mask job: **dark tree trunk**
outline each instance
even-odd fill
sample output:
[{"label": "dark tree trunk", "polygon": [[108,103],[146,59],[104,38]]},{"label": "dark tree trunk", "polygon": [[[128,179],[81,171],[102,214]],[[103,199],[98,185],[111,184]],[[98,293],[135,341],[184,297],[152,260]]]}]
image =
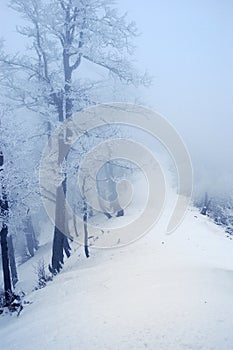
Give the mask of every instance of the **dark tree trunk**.
[{"label": "dark tree trunk", "polygon": [[54,235],[52,253],[52,265],[50,268],[50,272],[54,274],[55,275],[60,272],[61,269],[64,262],[64,253],[63,255],[64,239],[65,237],[63,233],[55,226],[54,231]]},{"label": "dark tree trunk", "polygon": [[[112,215],[105,211],[103,211],[103,213],[108,219],[112,218]],[[102,208],[103,208],[103,207],[102,206]]]},{"label": "dark tree trunk", "polygon": [[87,258],[91,255],[89,253],[88,240],[88,233],[87,220],[88,216],[87,211],[87,206],[85,202],[84,204],[84,209],[83,207],[84,212],[83,216],[84,230],[84,248],[85,254]]},{"label": "dark tree trunk", "polygon": [[121,209],[117,211],[116,217],[119,217],[124,216],[124,209]]},{"label": "dark tree trunk", "polygon": [[52,264],[50,268],[50,272],[54,274],[54,275],[60,272],[64,263],[64,251],[67,257],[70,257],[70,253],[71,249],[67,237],[64,233],[68,233],[67,231],[65,207],[66,183],[66,177],[62,184],[57,188],[56,199],[56,203],[55,222],[56,224],[54,230],[54,235],[52,253]]},{"label": "dark tree trunk", "polygon": [[71,248],[69,244],[67,236],[64,236],[63,248],[68,259],[71,255]]},{"label": "dark tree trunk", "polygon": [[[58,92],[54,92],[50,94],[50,97],[49,102],[54,106],[55,106],[57,114],[58,114],[58,120],[61,122],[65,121],[64,120],[63,105],[64,97],[64,93],[62,90]],[[51,134],[51,125],[49,122],[50,125],[48,125],[48,136],[52,135]]]},{"label": "dark tree trunk", "polygon": [[13,287],[15,288],[16,283],[18,282],[18,278],[16,265],[15,258],[13,242],[12,236],[10,235],[7,239],[8,246],[9,260],[10,264],[11,278]]},{"label": "dark tree trunk", "polygon": [[[2,227],[0,233],[1,247],[2,257],[3,275],[4,283],[5,301],[5,305],[8,306],[10,305],[12,296],[12,292],[11,281],[9,264],[8,249],[7,239],[8,231],[8,227],[5,221],[7,220],[9,207],[8,209],[8,202],[5,188],[3,184],[2,185],[2,197],[0,200],[0,213],[2,220]],[[0,151],[0,173],[3,173],[3,169],[4,159],[2,151]],[[2,176],[1,174],[0,181],[1,179],[3,182],[3,175]]]},{"label": "dark tree trunk", "polygon": [[7,225],[4,224],[2,229],[1,232],[1,243],[2,261],[3,271],[4,281],[5,301],[5,306],[9,306],[11,302],[12,293],[11,282],[10,270],[9,266],[8,249],[7,241],[8,229]]}]

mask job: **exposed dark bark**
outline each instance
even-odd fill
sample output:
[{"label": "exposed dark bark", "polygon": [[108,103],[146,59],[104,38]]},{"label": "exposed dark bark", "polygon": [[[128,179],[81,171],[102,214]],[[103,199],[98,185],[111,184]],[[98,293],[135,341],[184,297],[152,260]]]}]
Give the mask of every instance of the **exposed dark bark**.
[{"label": "exposed dark bark", "polygon": [[1,230],[1,243],[2,261],[3,271],[4,281],[5,301],[5,306],[9,306],[11,302],[12,291],[11,282],[10,270],[9,265],[8,250],[7,237],[8,233],[8,229],[7,225],[4,224],[2,229]]},{"label": "exposed dark bark", "polygon": [[15,288],[15,286],[18,281],[18,277],[16,265],[15,258],[13,242],[12,236],[11,235],[7,238],[8,248],[8,252],[10,265],[11,277],[13,287]]},{"label": "exposed dark bark", "polygon": [[88,239],[88,232],[87,217],[88,219],[87,206],[85,201],[83,209],[84,211],[83,217],[84,231],[84,248],[85,254],[87,258],[91,255],[89,254]]},{"label": "exposed dark bark", "polygon": [[59,273],[62,268],[62,266],[64,262],[64,256],[63,252],[64,240],[64,235],[55,225],[54,234],[53,244],[52,253],[52,265],[50,271],[54,274]]},{"label": "exposed dark bark", "polygon": [[49,270],[54,274],[59,273],[64,263],[64,251],[67,257],[70,257],[70,253],[71,249],[67,237],[64,233],[68,233],[67,230],[65,211],[65,206],[66,184],[66,178],[63,182],[57,189],[56,198],[56,204],[55,221],[56,225],[54,229],[54,235],[52,253],[52,264]]},{"label": "exposed dark bark", "polygon": [[112,215],[105,211],[103,213],[108,219],[112,218]]},{"label": "exposed dark bark", "polygon": [[69,244],[68,238],[65,236],[64,237],[64,241],[63,246],[65,253],[68,259],[71,255],[71,248]]},{"label": "exposed dark bark", "polygon": [[53,243],[52,254],[52,264],[49,268],[50,272],[55,275],[60,272],[64,263],[64,251],[69,259],[70,255],[70,251],[71,249],[68,240],[68,238],[56,227],[55,226]]},{"label": "exposed dark bark", "polygon": [[[6,220],[8,216],[8,210],[9,210],[7,197],[5,188],[2,184],[2,197],[0,200],[0,212],[2,219],[2,227],[0,233],[2,259],[3,273],[4,284],[5,300],[5,306],[9,306],[11,302],[12,291],[11,282],[10,270],[9,266],[8,245],[7,243],[8,227],[6,223]],[[1,175],[3,173],[3,169],[2,167],[4,163],[4,159],[2,151],[0,151],[0,171]],[[3,174],[0,179],[3,180]]]},{"label": "exposed dark bark", "polygon": [[118,211],[116,215],[116,217],[119,217],[124,216],[124,210],[122,209]]},{"label": "exposed dark bark", "polygon": [[55,106],[58,115],[58,119],[60,122],[64,121],[63,106],[63,102],[64,98],[63,95],[64,95],[63,91],[58,91],[60,92],[54,92],[50,94],[49,103],[50,104]]},{"label": "exposed dark bark", "polygon": [[[0,151],[0,167],[2,167],[4,162],[4,159],[2,151]],[[3,171],[3,169],[0,169],[0,171]]]}]

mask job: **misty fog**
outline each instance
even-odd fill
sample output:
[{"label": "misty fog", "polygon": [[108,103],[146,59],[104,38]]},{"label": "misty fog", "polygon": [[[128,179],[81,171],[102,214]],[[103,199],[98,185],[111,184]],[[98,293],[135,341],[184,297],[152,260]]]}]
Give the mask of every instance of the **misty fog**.
[{"label": "misty fog", "polygon": [[[233,5],[230,1],[181,1],[166,1],[149,0],[145,2],[128,0],[122,0],[117,3],[119,10],[128,12],[128,17],[136,22],[140,35],[135,41],[136,49],[136,65],[142,70],[146,70],[153,79],[152,85],[148,88],[141,88],[134,92],[135,100],[144,105],[153,108],[164,116],[175,127],[187,146],[192,158],[195,178],[195,190],[202,192],[206,190],[212,193],[230,192],[233,188],[232,182],[233,172],[233,143],[232,139],[233,121],[233,108],[232,104],[233,86],[233,29],[232,25]],[[5,39],[7,48],[12,51],[23,50],[23,41],[15,31],[15,25],[21,21],[14,11],[7,9],[6,0],[1,0],[0,27],[1,36]],[[123,98],[132,102],[131,91]]]}]

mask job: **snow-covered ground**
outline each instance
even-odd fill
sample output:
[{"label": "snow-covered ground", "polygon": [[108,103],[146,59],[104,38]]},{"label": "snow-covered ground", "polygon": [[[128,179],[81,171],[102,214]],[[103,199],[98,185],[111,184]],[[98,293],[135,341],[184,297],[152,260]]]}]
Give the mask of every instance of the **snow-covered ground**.
[{"label": "snow-covered ground", "polygon": [[43,256],[46,262],[50,259],[50,243],[41,247],[34,258],[19,267],[19,272],[21,281],[19,286],[27,290],[26,300],[32,303],[25,306],[19,317],[7,315],[0,317],[0,350],[51,350],[103,350],[141,350],[145,349],[156,350],[233,350],[233,256],[233,242],[224,232],[190,206],[184,221],[171,236],[164,233],[166,214],[162,217],[159,223],[146,235],[135,243],[117,249],[101,250],[91,249],[91,258],[84,259],[83,249],[74,243],[72,257],[67,260],[61,273],[43,289],[33,292],[29,292],[36,283],[36,276],[33,271],[33,266]]}]

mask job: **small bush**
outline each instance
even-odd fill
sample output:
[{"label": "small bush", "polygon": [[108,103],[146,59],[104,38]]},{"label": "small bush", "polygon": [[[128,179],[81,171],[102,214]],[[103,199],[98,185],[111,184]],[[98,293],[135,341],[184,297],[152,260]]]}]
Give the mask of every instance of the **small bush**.
[{"label": "small bush", "polygon": [[17,313],[17,315],[18,317],[23,309],[22,302],[22,300],[25,294],[23,292],[20,294],[16,294],[13,292],[10,293],[10,300],[6,306],[5,295],[5,294],[4,290],[0,289],[0,315],[3,314],[8,314]]},{"label": "small bush", "polygon": [[47,284],[47,282],[52,281],[52,275],[47,274],[46,271],[46,265],[44,261],[44,259],[40,259],[42,260],[39,260],[35,269],[35,271],[37,275],[38,279],[38,283],[36,288],[34,289],[40,289],[44,288]]}]

